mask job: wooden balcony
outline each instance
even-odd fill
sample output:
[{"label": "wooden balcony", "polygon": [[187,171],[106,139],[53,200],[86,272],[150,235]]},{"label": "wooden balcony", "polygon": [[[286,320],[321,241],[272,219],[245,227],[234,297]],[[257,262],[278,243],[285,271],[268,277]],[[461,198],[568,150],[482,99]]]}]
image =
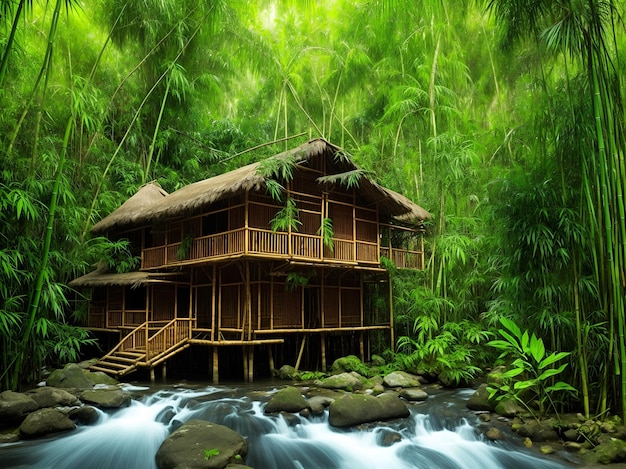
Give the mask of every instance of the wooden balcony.
[{"label": "wooden balcony", "polygon": [[340,262],[373,266],[377,267],[380,263],[380,256],[388,257],[400,268],[412,268],[421,269],[423,265],[423,252],[379,246],[377,242],[341,239],[333,239],[333,247],[323,246],[322,236],[297,233],[278,232],[254,228],[240,228],[227,232],[195,238],[186,243],[178,242],[144,249],[142,257],[142,269],[150,269],[202,262],[246,255],[265,256],[277,259],[290,259],[308,262]]}]

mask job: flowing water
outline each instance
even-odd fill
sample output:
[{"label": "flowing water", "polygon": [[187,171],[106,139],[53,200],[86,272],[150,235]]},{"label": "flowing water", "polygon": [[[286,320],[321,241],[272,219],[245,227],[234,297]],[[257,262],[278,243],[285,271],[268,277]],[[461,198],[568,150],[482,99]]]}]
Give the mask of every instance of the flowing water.
[{"label": "flowing water", "polygon": [[[328,469],[387,468],[391,469],[418,468],[468,469],[535,468],[556,469],[572,466],[530,452],[522,446],[511,443],[486,441],[475,428],[480,423],[475,415],[465,409],[464,402],[473,391],[445,392],[433,395],[424,403],[411,406],[411,417],[384,424],[366,425],[348,431],[328,426],[328,414],[306,418],[295,415],[291,417],[263,415],[263,407],[277,388],[243,387],[190,387],[185,389],[177,387],[144,390],[133,388],[134,393],[141,392],[129,407],[109,413],[101,412],[98,424],[83,426],[65,436],[0,445],[0,468],[85,469],[155,468],[154,456],[166,436],[189,419],[203,419],[230,427],[248,439],[248,453],[246,464],[257,469]],[[395,443],[386,442],[391,434]]]}]

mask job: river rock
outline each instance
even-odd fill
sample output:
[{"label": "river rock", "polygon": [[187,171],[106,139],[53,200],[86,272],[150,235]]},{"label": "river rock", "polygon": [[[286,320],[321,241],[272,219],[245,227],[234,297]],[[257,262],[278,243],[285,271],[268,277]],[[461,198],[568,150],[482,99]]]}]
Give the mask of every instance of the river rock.
[{"label": "river rock", "polygon": [[610,464],[622,462],[626,460],[626,442],[615,439],[597,445],[593,450],[584,454],[583,459],[589,465],[598,463],[605,464]]},{"label": "river rock", "polygon": [[423,390],[419,388],[408,388],[401,391],[399,395],[400,397],[410,401],[423,401],[428,398],[428,394]]},{"label": "river rock", "polygon": [[504,436],[503,432],[499,429],[495,427],[490,427],[485,433],[485,438],[491,441],[503,440]]},{"label": "river rock", "polygon": [[84,373],[88,380],[94,385],[113,385],[115,386],[119,384],[119,381],[103,372],[99,371],[92,372],[87,370]]},{"label": "river rock", "polygon": [[494,411],[496,406],[495,402],[489,399],[488,383],[482,383],[479,387],[472,395],[466,404],[469,409],[477,411]]},{"label": "river rock", "polygon": [[279,378],[283,380],[294,380],[298,373],[294,367],[289,365],[284,365],[279,369],[278,374]]},{"label": "river rock", "polygon": [[559,439],[559,437],[554,427],[554,423],[552,420],[540,421],[532,420],[524,423],[517,429],[517,433],[521,436],[530,438],[533,442],[555,441]]},{"label": "river rock", "polygon": [[29,396],[38,404],[39,408],[63,406],[77,406],[81,404],[80,400],[74,395],[63,389],[47,386],[36,388],[28,391],[25,393]]},{"label": "river rock", "polygon": [[29,414],[19,428],[20,434],[25,438],[33,438],[52,433],[63,431],[71,430],[75,428],[75,424],[67,416],[57,409],[51,408],[43,408],[35,411]]},{"label": "river rock", "polygon": [[247,453],[247,442],[241,435],[227,427],[200,420],[190,420],[170,435],[161,445],[156,455],[156,463],[159,469],[190,469],[199,468],[222,469],[232,464],[236,464],[243,461]]},{"label": "river rock", "polygon": [[29,413],[38,409],[39,405],[29,395],[8,390],[0,393],[0,425],[7,424],[20,424]]},{"label": "river rock", "polygon": [[73,363],[69,363],[62,369],[54,370],[50,375],[46,381],[48,386],[60,388],[66,388],[89,389],[93,387],[93,385],[86,375],[85,371],[77,365]]},{"label": "river rock", "polygon": [[268,402],[264,410],[265,413],[274,413],[283,411],[288,412],[299,412],[304,409],[309,408],[306,401],[299,390],[292,386],[288,386],[277,392]]},{"label": "river rock", "polygon": [[382,394],[377,396],[362,394],[346,394],[346,395],[333,401],[329,407],[329,421],[330,425],[338,427],[347,427],[369,422],[398,418],[407,417],[410,413],[406,404],[397,395],[391,394]]},{"label": "river rock", "polygon": [[386,361],[382,356],[375,354],[374,353],[371,357],[371,365],[375,367],[380,367],[386,365]]},{"label": "river rock", "polygon": [[513,398],[507,398],[505,397],[497,403],[495,408],[495,412],[500,415],[506,417],[512,417],[523,414],[527,411]]},{"label": "river rock", "polygon": [[344,372],[339,374],[330,376],[321,380],[316,380],[314,384],[319,387],[327,389],[342,389],[350,391],[357,390],[361,390],[363,387],[363,382],[357,373]]},{"label": "river rock", "polygon": [[84,405],[83,406],[70,410],[68,417],[73,420],[78,422],[84,425],[90,425],[96,423],[99,419],[99,413],[93,406]]},{"label": "river rock", "polygon": [[331,367],[332,374],[337,374],[348,373],[354,371],[361,374],[366,372],[367,367],[357,356],[353,355],[349,355],[344,357],[339,358],[334,361]]},{"label": "river rock", "polygon": [[314,396],[309,398],[307,402],[310,409],[313,414],[318,415],[323,413],[326,407],[328,407],[334,400],[334,398],[326,396]]},{"label": "river rock", "polygon": [[94,405],[101,408],[118,408],[126,405],[130,402],[131,398],[129,394],[117,388],[110,388],[106,389],[92,389],[83,391],[80,395],[80,400],[85,403]]},{"label": "river rock", "polygon": [[384,383],[387,387],[394,388],[400,387],[405,388],[412,388],[420,386],[420,382],[418,377],[403,371],[396,371],[386,375],[383,379]]}]

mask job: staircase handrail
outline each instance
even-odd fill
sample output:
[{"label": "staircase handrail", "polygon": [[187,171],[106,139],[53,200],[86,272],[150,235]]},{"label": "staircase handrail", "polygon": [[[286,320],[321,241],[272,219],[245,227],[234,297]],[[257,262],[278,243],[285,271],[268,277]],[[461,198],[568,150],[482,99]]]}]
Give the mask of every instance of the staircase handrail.
[{"label": "staircase handrail", "polygon": [[[146,362],[154,364],[158,359],[183,345],[191,339],[191,330],[192,318],[174,318],[157,332],[148,338],[146,346]],[[187,323],[186,328],[182,323]],[[172,334],[168,337],[168,333]]]},{"label": "staircase handrail", "polygon": [[[105,355],[104,359],[105,358],[112,355],[119,350],[124,351],[136,348],[135,345],[135,336],[140,336],[140,332],[143,337],[147,334],[148,322],[144,322],[144,323],[138,326],[121,339],[119,343]],[[126,347],[125,344],[131,337],[133,339],[133,345],[130,347]]]}]

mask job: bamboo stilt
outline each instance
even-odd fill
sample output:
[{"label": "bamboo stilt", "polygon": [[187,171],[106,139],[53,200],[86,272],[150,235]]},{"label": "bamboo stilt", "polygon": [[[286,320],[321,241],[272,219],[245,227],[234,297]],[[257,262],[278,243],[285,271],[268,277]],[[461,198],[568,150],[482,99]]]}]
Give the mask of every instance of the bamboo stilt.
[{"label": "bamboo stilt", "polygon": [[270,372],[271,376],[275,376],[275,371],[276,373],[273,355],[273,350],[271,345],[268,345],[268,355]]},{"label": "bamboo stilt", "polygon": [[364,337],[363,332],[360,332],[359,337],[359,342],[360,358],[362,362],[365,362],[364,347]]},{"label": "bamboo stilt", "polygon": [[306,341],[306,335],[304,335],[302,341],[300,349],[295,366],[295,370],[298,371],[303,353],[305,347]]},{"label": "bamboo stilt", "polygon": [[167,378],[167,367],[166,362],[163,362],[162,367],[162,381],[164,381],[165,382]]},{"label": "bamboo stilt", "polygon": [[218,384],[219,382],[219,362],[218,347],[213,346],[213,351],[213,380],[212,380],[214,384]]},{"label": "bamboo stilt", "polygon": [[248,350],[248,377],[247,381],[251,383],[253,382],[254,372],[254,347],[249,345]]},{"label": "bamboo stilt", "polygon": [[326,372],[327,368],[326,357],[326,337],[325,333],[322,333],[320,342],[321,348],[321,362],[322,372]]},{"label": "bamboo stilt", "polygon": [[150,370],[150,380],[151,384],[154,384],[156,382],[155,375],[154,367],[151,367]]},{"label": "bamboo stilt", "polygon": [[247,382],[248,378],[248,370],[249,366],[248,360],[249,362],[248,351],[248,347],[245,345],[242,346],[243,364],[243,374],[244,382]]}]

